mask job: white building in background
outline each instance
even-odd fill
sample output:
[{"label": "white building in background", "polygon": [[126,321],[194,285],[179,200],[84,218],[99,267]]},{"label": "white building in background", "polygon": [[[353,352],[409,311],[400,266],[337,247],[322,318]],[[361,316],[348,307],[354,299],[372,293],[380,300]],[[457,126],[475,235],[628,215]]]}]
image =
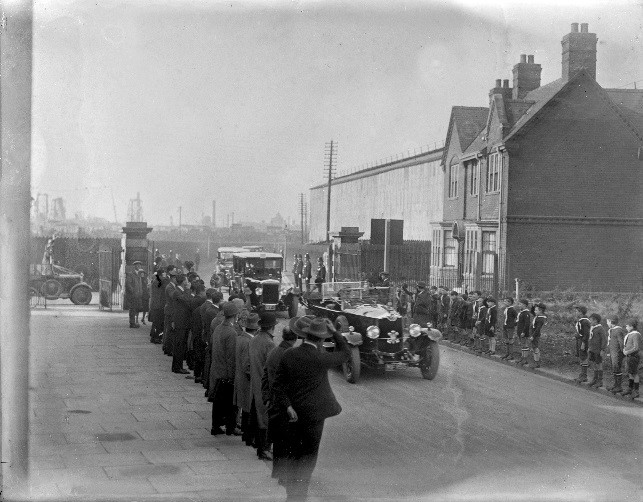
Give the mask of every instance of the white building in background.
[{"label": "white building in background", "polygon": [[[443,147],[431,151],[386,163],[361,171],[333,179],[331,187],[331,211],[330,226],[331,232],[340,230],[342,226],[347,227],[357,227],[364,232],[363,239],[370,239],[370,231],[371,219],[404,219],[404,240],[431,240],[431,223],[438,223],[443,217],[443,173],[440,163],[443,152]],[[309,242],[318,242],[326,240],[327,213],[327,183],[315,186],[310,189],[309,215]]]}]

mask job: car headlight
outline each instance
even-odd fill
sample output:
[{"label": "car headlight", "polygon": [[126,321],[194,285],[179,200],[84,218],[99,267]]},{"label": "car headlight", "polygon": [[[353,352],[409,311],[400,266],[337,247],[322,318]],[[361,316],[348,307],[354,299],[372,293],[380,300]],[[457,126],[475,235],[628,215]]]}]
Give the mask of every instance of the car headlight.
[{"label": "car headlight", "polygon": [[366,333],[367,337],[374,339],[378,338],[380,334],[380,331],[378,327],[373,325],[368,327]]},{"label": "car headlight", "polygon": [[411,337],[418,337],[421,333],[421,328],[419,324],[411,324],[409,327],[409,333]]},{"label": "car headlight", "polygon": [[255,292],[257,296],[261,296],[263,291],[262,292],[262,288],[259,288],[259,287],[255,289]]}]

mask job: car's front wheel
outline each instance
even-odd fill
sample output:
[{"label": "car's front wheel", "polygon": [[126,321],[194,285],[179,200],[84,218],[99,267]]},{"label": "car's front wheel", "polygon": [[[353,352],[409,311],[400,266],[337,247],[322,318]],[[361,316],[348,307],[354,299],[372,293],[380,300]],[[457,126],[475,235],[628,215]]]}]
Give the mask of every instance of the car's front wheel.
[{"label": "car's front wheel", "polygon": [[92,297],[92,293],[89,287],[85,286],[78,286],[72,290],[71,295],[70,293],[70,298],[73,303],[77,305],[88,305],[91,301]]},{"label": "car's front wheel", "polygon": [[357,383],[360,377],[361,370],[361,366],[360,355],[358,347],[350,346],[350,356],[347,362],[343,363],[342,368],[345,379],[350,383]]},{"label": "car's front wheel", "polygon": [[419,366],[424,379],[431,380],[435,378],[438,370],[440,357],[439,350],[439,343],[430,339],[427,346],[424,350],[424,356],[420,361]]}]

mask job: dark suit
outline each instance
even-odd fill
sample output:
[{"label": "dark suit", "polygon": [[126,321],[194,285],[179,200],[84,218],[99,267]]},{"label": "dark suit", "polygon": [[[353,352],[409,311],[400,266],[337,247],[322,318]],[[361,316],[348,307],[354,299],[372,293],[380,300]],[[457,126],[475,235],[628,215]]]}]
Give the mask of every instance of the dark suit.
[{"label": "dark suit", "polygon": [[417,295],[414,306],[413,321],[419,324],[425,328],[427,323],[433,321],[430,314],[431,300],[431,295],[426,289],[422,289]]},{"label": "dark suit", "polygon": [[174,330],[172,326],[173,307],[174,305],[173,294],[177,287],[175,283],[170,281],[165,288],[164,322],[163,351],[167,354],[171,354],[173,349],[173,338]]},{"label": "dark suit", "polygon": [[140,275],[134,270],[126,274],[125,303],[129,311],[129,318],[130,326],[134,326],[136,323],[136,317],[142,309],[142,296],[143,294],[142,289],[143,287]]},{"label": "dark suit", "polygon": [[188,344],[188,360],[191,360],[193,367],[195,379],[201,377],[203,370],[203,366],[205,347],[202,337],[203,326],[201,312],[206,302],[205,296],[197,296],[192,298],[191,305],[192,310],[191,317],[191,337],[190,335],[191,344]]},{"label": "dark suit", "polygon": [[172,371],[183,369],[183,363],[187,349],[187,333],[189,325],[191,312],[191,302],[192,298],[190,294],[189,290],[184,290],[179,285],[172,294],[173,306],[173,314],[174,332],[172,354],[173,352]]},{"label": "dark suit", "polygon": [[210,337],[212,333],[211,326],[213,319],[216,318],[220,310],[218,306],[214,305],[211,301],[206,301],[201,311],[203,328],[202,334],[204,351],[203,372],[202,378],[204,387],[208,389],[211,360]]},{"label": "dark suit", "polygon": [[[288,427],[288,435],[292,438],[294,450],[280,479],[286,486],[288,496],[305,499],[312,473],[315,467],[325,419],[337,415],[342,411],[332,391],[328,378],[328,369],[336,367],[347,361],[350,356],[349,347],[341,335],[335,334],[336,351],[330,353],[321,351],[308,343],[284,352],[278,367],[272,390],[272,399],[269,412],[271,420],[282,421],[282,427]],[[287,409],[291,405],[298,417],[297,422],[288,423]]]}]

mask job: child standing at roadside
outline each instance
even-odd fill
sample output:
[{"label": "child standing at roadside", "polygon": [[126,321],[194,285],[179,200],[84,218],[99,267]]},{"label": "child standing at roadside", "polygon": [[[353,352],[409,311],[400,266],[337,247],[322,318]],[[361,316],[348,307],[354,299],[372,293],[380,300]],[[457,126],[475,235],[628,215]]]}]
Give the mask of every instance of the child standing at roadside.
[{"label": "child standing at roadside", "polygon": [[515,336],[518,315],[514,306],[514,298],[508,297],[503,300],[504,306],[503,340],[505,344],[506,353],[502,358],[510,361],[514,359],[513,354],[513,347]]},{"label": "child standing at roadside", "polygon": [[545,315],[546,307],[545,303],[540,303],[535,306],[535,316],[532,322],[532,329],[529,338],[531,342],[531,351],[533,354],[533,364],[529,366],[532,368],[540,368],[540,359],[539,340],[541,335],[541,331],[547,319]]},{"label": "child standing at roadside", "polygon": [[489,347],[486,353],[490,355],[495,355],[496,341],[496,328],[498,317],[498,312],[496,304],[496,299],[492,297],[487,297],[487,303],[488,307],[485,320],[486,334],[489,340]]},{"label": "child standing at roadside", "polygon": [[575,337],[576,343],[576,355],[578,358],[581,368],[579,377],[574,380],[578,383],[588,382],[587,374],[588,368],[588,354],[587,347],[591,325],[589,320],[587,317],[587,308],[579,304],[575,309],[578,315],[578,319],[575,325],[576,333]]},{"label": "child standing at roadside", "polygon": [[603,385],[603,362],[607,345],[607,337],[604,329],[601,324],[601,316],[596,313],[592,313],[589,317],[591,327],[588,342],[588,359],[594,373],[592,380],[588,386],[599,388]]},{"label": "child standing at roadside", "polygon": [[641,351],[643,347],[643,340],[640,332],[637,331],[638,327],[638,320],[631,319],[626,322],[626,327],[627,333],[624,338],[624,346],[623,353],[627,358],[626,363],[629,381],[629,389],[622,393],[623,396],[628,395],[633,399],[639,397],[639,382],[640,378],[638,372],[638,368],[640,361]]},{"label": "child standing at roadside", "polygon": [[623,328],[619,326],[619,320],[617,316],[611,316],[607,319],[608,331],[608,348],[610,352],[612,372],[614,379],[613,387],[606,389],[613,393],[617,394],[622,392],[622,364],[625,357],[623,353],[624,343],[624,337],[626,332]]},{"label": "child standing at roadside", "polygon": [[521,344],[521,356],[516,363],[524,365],[528,363],[530,329],[531,325],[531,314],[529,308],[529,303],[527,299],[523,299],[518,302],[522,308],[518,315],[517,321],[516,332]]}]

